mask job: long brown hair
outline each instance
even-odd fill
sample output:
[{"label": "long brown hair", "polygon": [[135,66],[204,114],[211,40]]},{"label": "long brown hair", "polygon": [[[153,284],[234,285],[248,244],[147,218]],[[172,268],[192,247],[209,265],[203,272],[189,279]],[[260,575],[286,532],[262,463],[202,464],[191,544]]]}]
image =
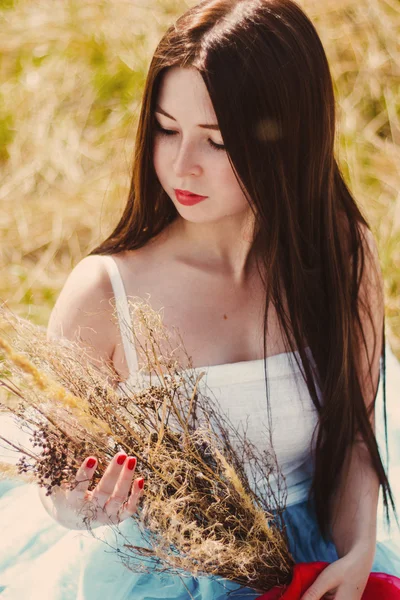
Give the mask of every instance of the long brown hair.
[{"label": "long brown hair", "polygon": [[[361,339],[368,350],[360,316],[363,310],[373,323],[368,303],[362,306],[360,290],[368,248],[365,238],[370,229],[345,183],[334,155],[335,129],[335,102],[332,81],[325,52],[314,26],[298,5],[291,0],[205,0],[187,11],[165,33],[153,56],[146,81],[137,132],[130,192],[124,212],[114,232],[90,254],[111,254],[142,247],[178,216],[177,211],[156,177],[153,164],[154,112],[162,74],[171,66],[196,68],[203,78],[213,105],[230,162],[256,218],[253,244],[260,274],[265,285],[264,352],[266,357],[267,317],[270,301],[275,306],[288,351],[299,353],[304,378],[319,416],[316,441],[315,467],[309,500],[313,497],[319,526],[324,539],[329,538],[330,504],[344,467],[346,455],[359,435],[363,439],[382,487],[386,518],[389,523],[388,496],[395,514],[395,506],[370,419],[376,401],[377,383],[370,398],[362,387],[366,374],[361,369]],[[381,331],[374,331],[375,347],[384,381],[384,417],[386,440],[385,339],[383,314]],[[307,345],[311,350],[318,372],[318,391],[306,351]],[[264,365],[267,394],[269,400],[266,359]],[[369,374],[372,380],[372,358],[369,362]]]}]

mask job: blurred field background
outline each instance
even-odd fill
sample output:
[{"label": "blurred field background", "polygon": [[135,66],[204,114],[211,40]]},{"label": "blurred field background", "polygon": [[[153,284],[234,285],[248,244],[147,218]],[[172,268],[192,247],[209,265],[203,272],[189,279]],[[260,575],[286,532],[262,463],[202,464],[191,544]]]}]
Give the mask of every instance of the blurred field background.
[{"label": "blurred field background", "polygon": [[[58,293],[72,267],[112,230],[118,219],[127,196],[135,131],[143,85],[151,56],[163,32],[184,10],[196,2],[143,0],[0,0],[0,297],[17,313],[45,326]],[[385,284],[388,339],[396,355],[400,358],[400,69],[400,0],[300,0],[301,4],[316,25],[327,53],[335,83],[338,112],[337,155],[352,191],[369,221],[378,242]]]}]

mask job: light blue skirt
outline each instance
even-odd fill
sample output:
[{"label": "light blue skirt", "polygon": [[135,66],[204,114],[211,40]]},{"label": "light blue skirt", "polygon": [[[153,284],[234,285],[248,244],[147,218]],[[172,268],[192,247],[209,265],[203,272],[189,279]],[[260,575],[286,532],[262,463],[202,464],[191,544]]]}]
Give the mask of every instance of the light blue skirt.
[{"label": "light blue skirt", "polygon": [[[114,547],[119,542],[110,528],[104,527],[95,530],[96,539],[86,532],[68,530],[56,523],[43,508],[35,485],[2,480],[0,484],[0,507],[2,542],[0,550],[0,600],[140,600],[166,599],[183,600],[227,600],[231,598],[254,600],[260,593],[248,588],[242,588],[225,579],[215,577],[171,576],[166,573],[135,573],[126,568],[107,543]],[[305,501],[286,508],[284,516],[291,551],[296,562],[326,561],[332,562],[338,559],[334,544],[325,543],[320,534],[313,509],[308,507]],[[400,530],[377,543],[373,571],[389,573],[400,577]],[[140,544],[141,539],[133,519],[129,519],[120,524],[121,535]]]},{"label": "light blue skirt", "polygon": [[[36,485],[14,480],[0,480],[0,600],[151,600],[155,599],[176,600],[227,600],[231,598],[253,600],[261,594],[250,588],[243,588],[225,579],[214,577],[172,576],[167,573],[136,573],[128,569],[111,548],[122,544],[123,536],[140,544],[142,540],[133,519],[128,519],[120,525],[121,541],[115,538],[115,533],[111,528],[103,527],[94,530],[96,539],[86,532],[69,530],[56,523],[43,508]],[[313,506],[304,501],[286,507],[284,514],[290,550],[296,562],[335,561],[338,557],[333,543],[326,543],[320,534]],[[398,510],[400,515],[400,404],[397,400],[397,392],[400,388],[400,366],[388,348],[387,353],[387,408],[388,414],[389,464],[387,471]],[[383,517],[382,495],[380,495],[378,510],[378,530],[376,551],[372,571],[388,573],[400,577],[400,531],[393,517],[391,530],[387,530]],[[386,468],[382,412],[382,389],[378,393],[376,416],[377,439]]]}]

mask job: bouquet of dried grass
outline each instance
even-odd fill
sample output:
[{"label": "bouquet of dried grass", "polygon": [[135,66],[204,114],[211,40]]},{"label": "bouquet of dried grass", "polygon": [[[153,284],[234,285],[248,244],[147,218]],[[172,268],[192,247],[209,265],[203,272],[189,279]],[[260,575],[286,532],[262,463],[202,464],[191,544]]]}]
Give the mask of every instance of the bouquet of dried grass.
[{"label": "bouquet of dried grass", "polygon": [[[63,339],[47,341],[45,330],[14,315],[4,307],[0,308],[0,384],[4,392],[1,407],[16,420],[18,428],[30,437],[30,445],[0,434],[0,441],[15,450],[19,459],[15,466],[0,464],[4,476],[11,474],[36,482],[51,494],[58,485],[74,487],[76,470],[87,455],[98,456],[98,467],[92,483],[97,484],[110,460],[119,450],[137,456],[139,469],[146,481],[146,490],[137,513],[131,517],[145,534],[146,544],[141,547],[127,540],[123,548],[114,548],[127,567],[135,571],[148,571],[147,559],[153,557],[150,571],[215,575],[264,591],[289,583],[292,575],[294,562],[289,552],[282,514],[285,507],[284,482],[272,451],[261,453],[230,423],[201,381],[203,374],[192,368],[189,358],[184,369],[176,359],[176,348],[158,313],[141,299],[131,305],[134,315],[135,330],[133,334],[143,360],[143,367],[138,374],[138,383],[122,393],[116,384],[116,373],[105,364],[101,369],[93,364],[81,346]],[[88,503],[85,519],[86,527],[91,531],[91,511]],[[272,475],[278,487],[269,484]]]}]

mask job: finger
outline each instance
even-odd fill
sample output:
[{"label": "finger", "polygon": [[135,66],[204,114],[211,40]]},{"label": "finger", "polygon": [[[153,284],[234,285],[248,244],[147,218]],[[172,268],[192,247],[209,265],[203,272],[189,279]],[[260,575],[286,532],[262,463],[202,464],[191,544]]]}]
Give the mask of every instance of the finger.
[{"label": "finger", "polygon": [[333,577],[333,573],[328,571],[328,567],[319,575],[315,582],[311,585],[307,591],[301,598],[301,600],[321,600],[327,598],[334,598],[334,593],[337,586],[337,582]]},{"label": "finger", "polygon": [[138,478],[133,483],[131,487],[131,494],[129,498],[124,501],[115,500],[114,496],[112,496],[105,506],[101,514],[98,518],[103,522],[117,524],[134,514],[137,510],[137,506],[140,498],[143,494],[144,478]]},{"label": "finger", "polygon": [[97,461],[95,457],[87,457],[83,462],[79,468],[76,473],[75,480],[76,484],[71,492],[72,494],[79,495],[84,494],[88,489],[89,485],[97,466]]},{"label": "finger", "polygon": [[104,508],[105,504],[112,494],[121,472],[125,461],[127,457],[125,453],[121,452],[113,457],[101,479],[93,491],[91,496],[93,501],[97,503],[100,508]]},{"label": "finger", "polygon": [[124,504],[119,514],[120,522],[136,513],[138,505],[140,499],[144,493],[144,478],[139,478],[134,480],[130,497],[128,499]]},{"label": "finger", "polygon": [[136,468],[137,460],[135,457],[128,457],[124,464],[124,467],[121,472],[118,480],[115,486],[112,494],[107,502],[107,508],[111,505],[117,505],[119,509],[119,507],[127,498],[132,485],[132,479]]}]

